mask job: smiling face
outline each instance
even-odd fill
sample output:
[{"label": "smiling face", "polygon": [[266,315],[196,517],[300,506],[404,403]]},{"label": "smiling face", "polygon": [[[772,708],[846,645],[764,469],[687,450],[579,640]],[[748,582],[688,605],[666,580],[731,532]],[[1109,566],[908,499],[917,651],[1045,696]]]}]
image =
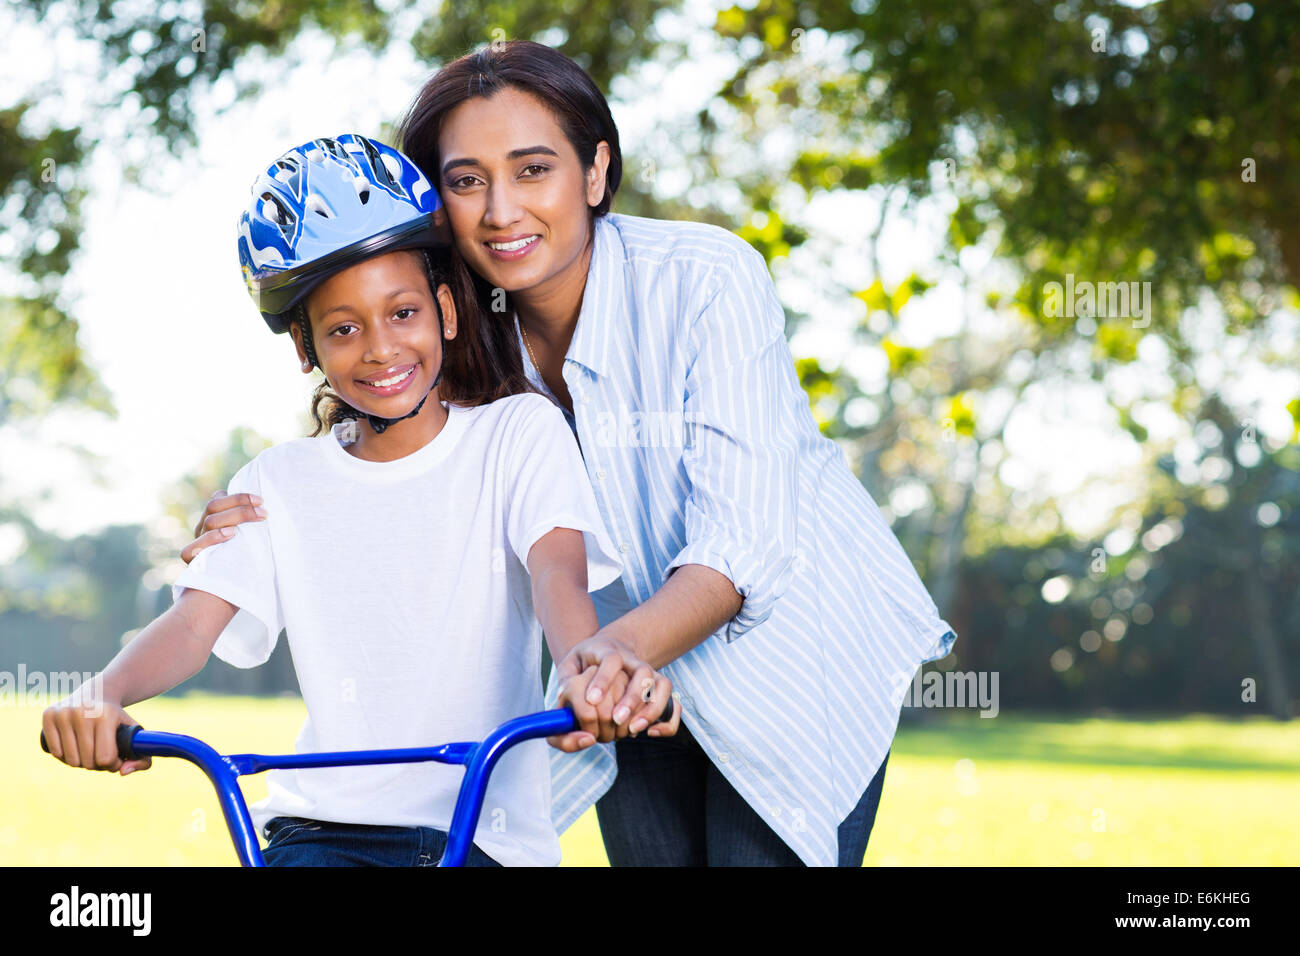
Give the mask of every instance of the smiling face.
[{"label": "smiling face", "polygon": [[459,252],[471,267],[491,284],[520,295],[520,302],[571,291],[579,298],[587,277],[583,254],[590,232],[591,208],[603,200],[609,146],[602,140],[590,170],[583,170],[580,159],[553,114],[539,97],[513,87],[506,87],[491,96],[468,99],[446,115],[439,136],[439,189]]},{"label": "smiling face", "polygon": [[[443,355],[437,311],[421,253],[401,250],[376,256],[336,273],[313,290],[306,301],[315,352],[330,385],[342,400],[363,413],[385,418],[406,416],[429,391],[438,373]],[[440,284],[437,293],[443,312],[446,339],[455,337],[456,314],[449,286]],[[436,391],[417,416],[397,426],[413,425],[426,418],[430,405],[438,406]],[[307,360],[298,324],[289,327],[301,362]]]}]

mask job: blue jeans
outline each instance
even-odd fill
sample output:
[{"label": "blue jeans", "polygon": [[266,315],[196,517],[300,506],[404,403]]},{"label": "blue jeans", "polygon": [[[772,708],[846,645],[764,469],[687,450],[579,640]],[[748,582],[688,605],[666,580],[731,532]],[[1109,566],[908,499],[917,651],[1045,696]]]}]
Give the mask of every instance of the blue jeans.
[{"label": "blue jeans", "polygon": [[[267,866],[436,866],[446,846],[447,836],[443,831],[428,827],[382,826],[341,823],[283,816],[271,818],[266,825],[267,845],[262,854]],[[501,865],[472,844],[465,865],[491,867]]]},{"label": "blue jeans", "polygon": [[[803,862],[727,781],[682,723],[675,737],[655,738],[644,736],[619,740],[615,744],[618,772],[615,782],[597,804],[597,814],[608,857],[612,866],[804,866]],[[889,752],[855,808],[838,827],[838,866],[861,867],[879,803]]]}]

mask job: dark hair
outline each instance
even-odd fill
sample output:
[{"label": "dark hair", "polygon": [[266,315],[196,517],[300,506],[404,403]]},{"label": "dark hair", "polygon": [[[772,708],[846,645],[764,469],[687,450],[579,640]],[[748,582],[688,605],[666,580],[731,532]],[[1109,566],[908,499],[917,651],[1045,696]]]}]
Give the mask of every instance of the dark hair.
[{"label": "dark hair", "polygon": [[533,41],[514,40],[491,44],[448,63],[426,82],[398,127],[399,148],[419,166],[434,184],[440,182],[438,139],[444,117],[459,104],[476,97],[491,97],[507,85],[536,95],[550,108],[585,170],[593,165],[598,141],[608,142],[609,156],[604,197],[591,213],[593,218],[607,214],[621,180],[622,160],[617,129],[606,99],[592,78],[576,62],[553,48]]},{"label": "dark hair", "polygon": [[[517,344],[513,340],[503,349],[500,335],[494,334],[504,323],[486,322],[479,306],[480,296],[487,295],[482,283],[453,248],[407,250],[422,255],[431,294],[436,301],[437,288],[444,283],[449,286],[457,314],[457,335],[449,341],[442,339],[443,356],[439,395],[440,399],[462,406],[483,405],[509,395],[538,391],[526,378]],[[313,395],[311,410],[315,428],[310,435],[315,436],[348,419],[364,419],[364,415],[345,402],[324,382],[320,382]],[[304,299],[300,303],[292,320],[298,323],[303,336],[304,349],[314,363],[316,356]]]}]

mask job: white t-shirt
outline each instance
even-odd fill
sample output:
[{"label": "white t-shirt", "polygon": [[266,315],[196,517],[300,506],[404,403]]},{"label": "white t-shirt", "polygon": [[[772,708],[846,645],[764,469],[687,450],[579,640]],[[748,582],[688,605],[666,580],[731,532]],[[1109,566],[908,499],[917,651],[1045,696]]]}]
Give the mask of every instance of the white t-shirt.
[{"label": "white t-shirt", "polygon": [[[356,459],[341,444],[346,424],[315,438],[296,439],[264,451],[235,475],[227,490],[261,495],[269,517],[240,525],[231,540],[202,551],[175,581],[174,595],[189,587],[215,594],[240,608],[213,648],[216,655],[236,667],[253,667],[268,660],[280,631],[285,628],[308,715],[296,742],[296,752],[401,748],[480,740],[502,721],[545,708],[540,680],[541,629],[534,613],[526,561],[531,545],[556,526],[584,531],[589,592],[618,579],[622,569],[602,523],[578,449],[559,409],[542,396],[524,393],[471,409],[448,404],[448,422],[431,443],[395,462]],[[448,828],[464,768],[456,765],[408,764],[268,771],[268,797],[249,808],[256,828],[279,814],[352,823]],[[474,843],[503,865],[556,865],[561,853],[551,818],[550,770],[545,740],[520,743],[502,758],[491,776]]]}]

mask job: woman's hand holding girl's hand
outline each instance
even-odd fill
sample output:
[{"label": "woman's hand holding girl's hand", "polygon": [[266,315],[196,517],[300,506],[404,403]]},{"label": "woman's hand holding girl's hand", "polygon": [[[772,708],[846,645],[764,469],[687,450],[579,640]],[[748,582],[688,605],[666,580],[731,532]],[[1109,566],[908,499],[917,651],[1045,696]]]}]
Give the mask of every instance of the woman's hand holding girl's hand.
[{"label": "woman's hand holding girl's hand", "polygon": [[136,770],[148,769],[153,761],[148,757],[123,762],[119,757],[116,740],[117,729],[120,724],[137,725],[136,721],[127,714],[117,702],[74,691],[71,695],[45,709],[42,718],[44,736],[51,755],[71,766],[94,770],[117,771],[124,776]]},{"label": "woman's hand holding girl's hand", "polygon": [[562,746],[555,741],[580,738],[584,734],[591,734],[601,742],[608,742],[647,730],[651,736],[672,736],[680,725],[681,707],[675,702],[671,721],[658,723],[672,696],[672,682],[638,658],[627,645],[613,637],[599,633],[573,647],[557,665],[557,677],[561,682],[561,704],[568,701],[578,719],[581,729],[561,738],[551,738],[552,745],[567,751],[587,746]]},{"label": "woman's hand holding girl's hand", "polygon": [[235,532],[234,526],[249,521],[263,520],[267,515],[262,507],[262,499],[256,495],[246,494],[226,495],[218,490],[209,500],[202,517],[195,530],[195,539],[181,551],[181,558],[187,565],[202,549],[229,539]]},{"label": "woman's hand holding girl's hand", "polygon": [[[573,752],[584,749],[597,742],[599,733],[607,733],[609,738],[601,738],[603,743],[616,738],[613,735],[617,729],[612,721],[613,704],[616,699],[612,694],[602,706],[590,704],[587,700],[588,686],[598,670],[594,664],[580,674],[561,679],[556,708],[567,706],[572,707],[581,729],[566,734],[546,738],[550,745],[565,752]],[[626,676],[620,673],[615,679],[620,693],[626,684]]]}]

